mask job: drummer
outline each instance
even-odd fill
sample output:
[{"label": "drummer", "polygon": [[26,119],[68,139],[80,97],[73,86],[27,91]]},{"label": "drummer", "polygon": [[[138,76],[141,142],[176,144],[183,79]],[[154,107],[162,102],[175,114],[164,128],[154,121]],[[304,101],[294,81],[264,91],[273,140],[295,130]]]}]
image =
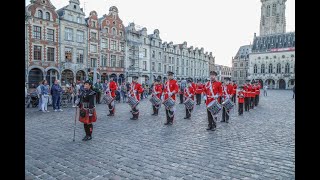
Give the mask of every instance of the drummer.
[{"label": "drummer", "polygon": [[[159,79],[155,79],[154,85],[152,91],[152,97],[156,96],[157,98],[161,99],[162,93],[162,85],[160,83],[161,80]],[[153,109],[153,114],[151,115],[158,116],[159,109],[161,104],[159,105],[152,104],[154,105],[152,105]]]},{"label": "drummer", "polygon": [[[226,101],[227,100],[231,100],[231,99],[233,92],[233,85],[230,83],[231,79],[227,77],[225,79],[225,84],[222,89],[223,89],[222,102]],[[221,122],[224,122],[228,123],[229,121],[229,114],[230,110],[227,110],[224,106],[223,109],[222,114],[222,118]]]},{"label": "drummer", "polygon": [[[204,93],[206,98],[206,105],[208,109],[208,107],[209,104],[214,101],[218,101],[220,103],[219,95],[220,96],[222,95],[222,91],[221,82],[217,81],[216,78],[217,74],[215,71],[211,71],[210,74],[210,81],[209,81],[205,84]],[[208,125],[207,131],[208,130],[212,130],[213,132],[216,128],[217,115],[212,115],[210,111],[207,109]]]},{"label": "drummer", "polygon": [[190,119],[191,117],[191,113],[193,109],[194,101],[195,90],[192,85],[192,82],[189,78],[187,81],[187,86],[184,90],[184,97],[185,101],[183,102],[185,102],[189,99],[191,99],[193,102],[193,104],[191,108],[189,107],[187,107],[186,103],[185,105],[186,113],[186,117],[183,118],[186,119]]},{"label": "drummer", "polygon": [[[175,102],[176,97],[176,93],[180,92],[179,91],[179,87],[176,80],[173,77],[174,73],[170,71],[167,72],[168,76],[168,81],[165,82],[163,91],[164,93],[164,101],[165,101],[169,98],[170,98]],[[175,108],[174,106],[170,108],[165,108],[166,110],[166,116],[167,122],[164,124],[167,125],[171,125],[173,124]]]}]

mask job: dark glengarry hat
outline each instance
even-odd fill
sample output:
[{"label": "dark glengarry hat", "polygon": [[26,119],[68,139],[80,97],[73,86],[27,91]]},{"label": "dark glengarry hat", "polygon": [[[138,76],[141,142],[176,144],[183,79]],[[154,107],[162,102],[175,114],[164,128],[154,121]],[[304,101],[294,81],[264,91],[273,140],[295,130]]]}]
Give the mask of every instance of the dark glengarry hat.
[{"label": "dark glengarry hat", "polygon": [[167,74],[169,75],[173,75],[175,74],[171,71],[168,71]]},{"label": "dark glengarry hat", "polygon": [[93,84],[91,80],[87,80],[83,83],[86,84],[86,83],[92,86]]},{"label": "dark glengarry hat", "polygon": [[192,80],[191,79],[187,79],[187,83],[192,83]]},{"label": "dark glengarry hat", "polygon": [[210,75],[213,75],[217,76],[217,72],[215,71],[210,71]]},{"label": "dark glengarry hat", "polygon": [[136,75],[133,75],[132,77],[133,79],[137,79],[140,78]]},{"label": "dark glengarry hat", "polygon": [[229,77],[225,77],[224,80],[228,81],[232,81],[231,80]]}]

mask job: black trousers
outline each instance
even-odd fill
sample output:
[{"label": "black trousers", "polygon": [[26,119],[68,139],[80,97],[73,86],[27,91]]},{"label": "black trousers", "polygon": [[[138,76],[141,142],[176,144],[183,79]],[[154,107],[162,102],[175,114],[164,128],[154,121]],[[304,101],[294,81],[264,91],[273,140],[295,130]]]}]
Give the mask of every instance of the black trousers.
[{"label": "black trousers", "polygon": [[253,109],[254,107],[254,103],[255,99],[256,98],[252,97],[250,99],[250,108]]},{"label": "black trousers", "polygon": [[[174,112],[167,109],[166,110],[166,116],[167,122],[171,122],[172,123],[174,118],[174,114],[173,116]],[[169,115],[171,116],[173,117],[169,117]]]},{"label": "black trousers", "polygon": [[86,135],[87,136],[91,136],[92,135],[93,127],[92,123],[90,124],[85,124],[84,122],[84,128]]},{"label": "black trousers", "polygon": [[139,109],[136,108],[138,107],[134,107],[132,110],[132,112],[133,118],[134,118],[138,119],[139,115]]},{"label": "black trousers", "polygon": [[212,114],[211,116],[210,110],[209,112],[207,109],[208,124],[208,127],[211,128],[215,128],[216,126],[216,122],[217,118],[216,116],[214,121]]},{"label": "black trousers", "polygon": [[245,111],[249,111],[250,107],[249,105],[250,101],[249,103],[250,99],[249,97],[245,97]]},{"label": "black trousers", "polygon": [[114,114],[115,110],[115,102],[113,107],[111,104],[112,104],[111,102],[108,106],[110,114]]},{"label": "black trousers", "polygon": [[96,95],[96,103],[99,104],[100,104],[101,92],[97,92]]},{"label": "black trousers", "polygon": [[191,117],[191,113],[193,109],[194,108],[190,109],[185,108],[186,112],[186,117],[189,118]]},{"label": "black trousers", "polygon": [[259,101],[259,96],[257,94],[255,97],[255,106],[257,106]]},{"label": "black trousers", "polygon": [[236,100],[236,95],[235,94],[231,96],[233,97],[231,98],[232,102],[234,102],[235,104]]},{"label": "black trousers", "polygon": [[183,94],[179,94],[180,96],[179,95],[180,99],[180,104],[184,103],[183,102]]},{"label": "black trousers", "polygon": [[241,115],[243,114],[243,103],[238,103],[238,114]]},{"label": "black trousers", "polygon": [[196,104],[199,104],[200,106],[201,102],[201,94],[196,94]]},{"label": "black trousers", "polygon": [[227,122],[229,119],[229,114],[228,116],[229,111],[226,110],[224,106],[223,108],[222,117],[222,122]]},{"label": "black trousers", "polygon": [[154,114],[158,115],[159,109],[157,107],[159,106],[152,105],[153,109],[153,114]]}]

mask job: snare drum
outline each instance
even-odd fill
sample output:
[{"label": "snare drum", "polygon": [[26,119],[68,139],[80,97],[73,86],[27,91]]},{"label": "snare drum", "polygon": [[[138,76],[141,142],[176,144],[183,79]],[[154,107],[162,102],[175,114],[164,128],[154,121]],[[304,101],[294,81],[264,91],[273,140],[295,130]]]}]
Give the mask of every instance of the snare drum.
[{"label": "snare drum", "polygon": [[108,93],[104,96],[106,104],[110,105],[109,104],[111,103],[113,103],[111,102],[115,99],[109,94],[111,93]]},{"label": "snare drum", "polygon": [[128,102],[131,107],[132,108],[136,107],[139,103],[139,101],[134,97],[130,96],[129,98],[128,96]]},{"label": "snare drum", "polygon": [[194,107],[194,103],[196,103],[191,99],[189,98],[185,100],[184,104],[187,109],[192,109]]},{"label": "snare drum", "polygon": [[226,108],[227,111],[228,109],[228,111],[232,109],[234,106],[234,104],[229,98],[225,100],[222,104],[222,106]]},{"label": "snare drum", "polygon": [[166,108],[166,109],[170,109],[171,108],[175,105],[175,101],[170,97],[168,98],[164,101],[163,102],[163,103]]},{"label": "snare drum", "polygon": [[157,106],[161,104],[161,98],[160,100],[157,96],[153,96],[150,98],[150,103],[151,101],[152,105]]},{"label": "snare drum", "polygon": [[222,106],[215,100],[211,102],[210,102],[207,107],[207,110],[213,114],[211,115],[215,115],[219,113],[222,108]]}]

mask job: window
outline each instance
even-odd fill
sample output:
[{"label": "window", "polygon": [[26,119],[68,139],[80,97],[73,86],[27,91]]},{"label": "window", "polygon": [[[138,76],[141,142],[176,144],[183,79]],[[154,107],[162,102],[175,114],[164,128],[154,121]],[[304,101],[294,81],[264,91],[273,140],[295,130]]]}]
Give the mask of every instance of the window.
[{"label": "window", "polygon": [[94,21],[92,21],[92,27],[96,28],[96,22]]},{"label": "window", "polygon": [[273,72],[273,68],[272,64],[269,64],[269,73],[272,73]]},{"label": "window", "polygon": [[78,29],[77,34],[77,42],[84,42],[84,32],[83,31],[79,31]]},{"label": "window", "polygon": [[77,17],[77,23],[81,23],[81,17]]},{"label": "window", "polygon": [[184,72],[184,68],[183,66],[181,70],[183,71],[181,71],[181,75],[185,75]]},{"label": "window", "polygon": [[74,9],[78,8],[76,7],[78,6],[74,5]]},{"label": "window", "polygon": [[115,40],[111,40],[111,50],[116,50],[116,41]]},{"label": "window", "polygon": [[120,56],[119,67],[124,68],[124,56]]},{"label": "window", "polygon": [[125,46],[124,42],[120,42],[120,49],[123,53],[125,50]]},{"label": "window", "polygon": [[237,63],[234,63],[234,67],[237,67]]},{"label": "window", "polygon": [[97,45],[91,44],[90,45],[90,52],[92,53],[96,53],[97,51]]},{"label": "window", "polygon": [[285,55],[282,55],[282,58],[285,58]]},{"label": "window", "polygon": [[257,73],[257,65],[255,63],[254,68],[254,73]]},{"label": "window", "polygon": [[234,72],[234,77],[237,77],[237,71]]},{"label": "window", "polygon": [[109,28],[106,27],[105,29],[107,34],[109,33]]},{"label": "window", "polygon": [[90,36],[91,34],[91,38],[96,39],[97,39],[96,35],[98,35],[94,32],[91,32]]},{"label": "window", "polygon": [[40,10],[38,10],[38,18],[41,18],[42,20],[43,16],[43,12]]},{"label": "window", "polygon": [[186,66],[189,66],[189,60],[186,61]]},{"label": "window", "polygon": [[161,47],[161,42],[159,42],[159,47]]},{"label": "window", "polygon": [[52,61],[53,63],[54,59],[54,48],[48,47],[47,50],[47,61]]},{"label": "window", "polygon": [[102,48],[107,48],[108,50],[108,39],[106,39],[102,38],[102,40],[101,44]]},{"label": "window", "polygon": [[154,47],[155,45],[155,41],[153,39],[152,43]]},{"label": "window", "polygon": [[280,73],[281,73],[281,64],[279,62],[277,65],[277,71],[275,72]]},{"label": "window", "polygon": [[248,62],[246,62],[246,66],[248,66]]},{"label": "window", "polygon": [[168,72],[167,71],[167,67],[168,66],[164,65],[164,73]]},{"label": "window", "polygon": [[263,63],[261,66],[261,73],[265,73],[265,65]]},{"label": "window", "polygon": [[155,51],[152,51],[152,58],[155,58]]},{"label": "window", "polygon": [[161,63],[158,63],[158,72],[161,72]]},{"label": "window", "polygon": [[91,58],[91,65],[90,63],[91,67],[96,67],[96,60],[97,62],[96,58]]},{"label": "window", "polygon": [[65,60],[68,61],[72,61],[72,48],[65,47]]},{"label": "window", "polygon": [[266,16],[269,17],[270,15],[270,9],[271,11],[270,6],[269,4],[267,7],[267,9]]},{"label": "window", "polygon": [[101,64],[102,67],[106,67],[107,65],[107,57],[109,56],[105,55],[102,55],[102,59]]},{"label": "window", "polygon": [[171,57],[169,57],[169,62],[167,63],[171,63]]},{"label": "window", "polygon": [[290,69],[289,64],[288,62],[285,66],[285,72],[286,74],[290,72]]},{"label": "window", "polygon": [[79,50],[78,48],[77,53],[77,63],[83,63],[84,55],[84,50]]},{"label": "window", "polygon": [[46,12],[46,20],[50,21],[50,13],[48,12]]},{"label": "window", "polygon": [[241,62],[240,65],[240,67],[243,67],[243,62]]},{"label": "window", "polygon": [[34,46],[34,60],[41,60],[41,51],[42,47],[40,46]]},{"label": "window", "polygon": [[144,38],[144,44],[146,44],[146,38]]},{"label": "window", "polygon": [[161,52],[159,52],[159,59],[161,59]]},{"label": "window", "polygon": [[116,67],[116,56],[115,55],[111,55],[111,67]]},{"label": "window", "polygon": [[186,74],[188,77],[189,73],[188,68],[186,68]]},{"label": "window", "polygon": [[176,70],[176,74],[179,75],[179,67],[177,67]]},{"label": "window", "polygon": [[272,16],[275,16],[276,14],[276,4],[273,4],[272,9]]},{"label": "window", "polygon": [[151,67],[152,71],[155,71],[155,62],[152,62],[152,66]]},{"label": "window", "polygon": [[167,61],[167,56],[165,54],[164,59],[165,64]]},{"label": "window", "polygon": [[114,28],[112,28],[112,33],[113,35],[117,35],[116,29]]},{"label": "window", "polygon": [[243,77],[243,71],[240,71],[240,77]]},{"label": "window", "polygon": [[179,66],[179,58],[177,58],[177,61],[176,65]]},{"label": "window", "polygon": [[147,49],[144,48],[144,57],[147,57]]},{"label": "window", "polygon": [[184,59],[182,59],[182,66],[184,66]]},{"label": "window", "polygon": [[146,72],[147,68],[147,62],[145,61],[143,61],[143,70],[145,70]]},{"label": "window", "polygon": [[37,26],[33,26],[33,38],[37,39],[41,39],[41,27]]},{"label": "window", "polygon": [[50,29],[47,29],[47,40],[53,42],[54,42],[54,30]]},{"label": "window", "polygon": [[119,33],[122,38],[123,34],[121,30]]},{"label": "window", "polygon": [[70,28],[65,28],[65,40],[72,41],[73,39],[73,30]]}]

